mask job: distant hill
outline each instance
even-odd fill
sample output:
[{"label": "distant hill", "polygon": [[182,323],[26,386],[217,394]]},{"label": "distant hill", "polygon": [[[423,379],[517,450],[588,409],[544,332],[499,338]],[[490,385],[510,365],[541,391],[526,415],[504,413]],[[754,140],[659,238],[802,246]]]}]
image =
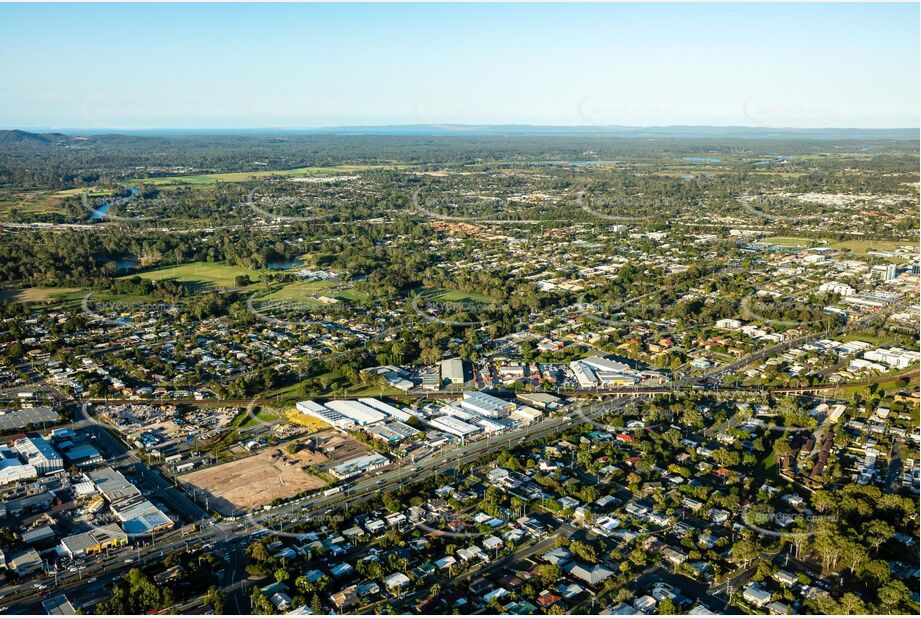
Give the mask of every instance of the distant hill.
[{"label": "distant hill", "polygon": [[44,146],[67,141],[73,138],[61,133],[36,133],[19,130],[0,130],[0,145],[40,145]]}]

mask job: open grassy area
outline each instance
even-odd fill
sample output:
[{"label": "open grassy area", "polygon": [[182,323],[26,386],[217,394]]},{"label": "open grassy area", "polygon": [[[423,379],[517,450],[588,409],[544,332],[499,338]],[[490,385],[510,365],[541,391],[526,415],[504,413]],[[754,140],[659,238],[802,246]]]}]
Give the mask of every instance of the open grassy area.
[{"label": "open grassy area", "polygon": [[908,246],[917,251],[918,243],[907,241],[862,240],[849,240],[830,244],[829,247],[834,249],[848,251],[855,255],[866,255],[868,251],[891,251],[901,247]]},{"label": "open grassy area", "polygon": [[[242,417],[236,426],[243,428],[248,428],[259,424],[275,422],[281,419],[279,415],[269,409],[263,408],[250,415],[246,412],[242,413],[238,418]],[[233,421],[236,423],[237,419]]]},{"label": "open grassy area", "polygon": [[884,336],[877,336],[862,334],[847,334],[840,338],[841,341],[848,342],[857,340],[866,342],[874,345],[878,347],[889,345],[893,345],[895,342],[893,338]]},{"label": "open grassy area", "polygon": [[908,241],[862,240],[852,240],[836,242],[808,238],[786,237],[767,237],[762,242],[781,247],[799,247],[804,248],[816,246],[820,246],[842,251],[847,251],[855,255],[864,256],[870,250],[885,251],[890,251],[907,246],[917,250],[919,244]]},{"label": "open grassy area", "polygon": [[76,288],[40,288],[34,287],[32,288],[20,288],[0,290],[0,302],[26,303],[37,302],[44,302],[64,300],[80,291]]},{"label": "open grassy area", "polygon": [[302,302],[308,305],[321,305],[315,297],[322,296],[343,301],[366,301],[368,297],[352,287],[329,281],[304,281],[289,283],[258,299],[260,302],[283,301],[289,301]]},{"label": "open grassy area", "polygon": [[[235,287],[235,277],[239,275],[248,275],[251,281],[255,283],[260,280],[262,275],[261,271],[220,263],[195,262],[176,266],[166,266],[154,270],[136,273],[137,276],[150,280],[172,280],[177,282],[189,284],[195,287],[217,287],[230,288]],[[136,274],[132,274],[121,278],[131,278]]]},{"label": "open grassy area", "polygon": [[420,296],[433,301],[448,302],[473,302],[487,304],[494,304],[495,300],[485,295],[473,292],[468,292],[438,288],[418,288],[414,291]]},{"label": "open grassy area", "polygon": [[332,174],[344,174],[376,169],[401,169],[406,165],[390,165],[386,166],[372,165],[342,165],[331,167],[309,167],[284,170],[265,170],[249,172],[237,172],[149,178],[131,179],[130,183],[162,186],[175,185],[183,185],[196,186],[209,185],[221,182],[234,183],[275,176],[292,177],[305,177]]},{"label": "open grassy area", "polygon": [[767,237],[769,238],[764,238],[762,242],[781,247],[801,247],[805,248],[822,244],[817,239],[790,237]]}]

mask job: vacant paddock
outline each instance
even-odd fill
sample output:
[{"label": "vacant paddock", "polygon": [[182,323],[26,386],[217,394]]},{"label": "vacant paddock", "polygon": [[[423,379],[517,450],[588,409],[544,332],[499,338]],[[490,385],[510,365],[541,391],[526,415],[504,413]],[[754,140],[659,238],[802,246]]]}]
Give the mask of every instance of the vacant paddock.
[{"label": "vacant paddock", "polygon": [[303,448],[292,456],[280,448],[270,448],[256,455],[228,463],[197,471],[181,476],[179,480],[187,491],[208,497],[209,505],[223,515],[238,515],[271,503],[275,499],[291,497],[301,492],[322,487],[326,482],[306,471],[306,467],[324,462],[327,458]]}]

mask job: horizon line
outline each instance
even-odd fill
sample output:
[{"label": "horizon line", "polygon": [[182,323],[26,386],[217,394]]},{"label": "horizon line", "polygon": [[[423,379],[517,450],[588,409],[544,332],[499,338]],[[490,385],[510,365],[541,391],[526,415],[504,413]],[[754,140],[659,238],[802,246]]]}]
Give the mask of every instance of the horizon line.
[{"label": "horizon line", "polygon": [[896,131],[921,130],[921,124],[914,126],[883,127],[879,126],[811,126],[805,127],[732,124],[665,124],[631,125],[612,124],[606,125],[580,124],[496,123],[384,123],[311,125],[299,126],[222,126],[208,127],[204,126],[186,127],[179,126],[119,127],[61,127],[34,125],[4,126],[0,130],[6,131],[41,132],[70,132],[74,131],[100,133],[108,132],[171,131],[258,131],[299,132],[362,129],[389,129],[412,128],[443,130],[457,129],[472,130],[484,130],[501,128],[538,129],[593,129],[597,130],[618,129],[629,129],[633,130],[652,129],[692,128],[697,129],[744,129],[769,131]]}]

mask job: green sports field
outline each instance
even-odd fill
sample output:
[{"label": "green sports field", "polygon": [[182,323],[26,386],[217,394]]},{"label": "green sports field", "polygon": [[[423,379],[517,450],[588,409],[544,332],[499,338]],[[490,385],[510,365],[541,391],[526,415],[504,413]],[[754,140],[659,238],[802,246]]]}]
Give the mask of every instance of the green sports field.
[{"label": "green sports field", "polygon": [[841,250],[845,250],[855,255],[866,255],[868,251],[890,251],[907,246],[917,250],[918,246],[918,242],[904,241],[866,240],[852,240],[834,243],[829,245],[830,248]]},{"label": "green sports field", "polygon": [[367,296],[352,287],[328,281],[298,281],[289,283],[274,291],[258,298],[259,302],[282,301],[300,301],[309,305],[321,303],[314,297],[324,296],[342,301],[354,301],[358,302],[367,300]]},{"label": "green sports field", "polygon": [[[194,262],[175,266],[168,266],[153,270],[137,273],[137,276],[150,280],[171,280],[192,285],[196,287],[212,287],[231,288],[235,287],[234,278],[239,275],[248,275],[252,282],[258,282],[262,276],[262,271],[239,267],[220,263]],[[136,275],[133,274],[121,278],[129,278]]]},{"label": "green sports field", "polygon": [[805,248],[807,247],[821,245],[822,243],[815,239],[791,237],[767,237],[769,238],[764,238],[762,242],[776,246],[783,247],[800,247]]}]

